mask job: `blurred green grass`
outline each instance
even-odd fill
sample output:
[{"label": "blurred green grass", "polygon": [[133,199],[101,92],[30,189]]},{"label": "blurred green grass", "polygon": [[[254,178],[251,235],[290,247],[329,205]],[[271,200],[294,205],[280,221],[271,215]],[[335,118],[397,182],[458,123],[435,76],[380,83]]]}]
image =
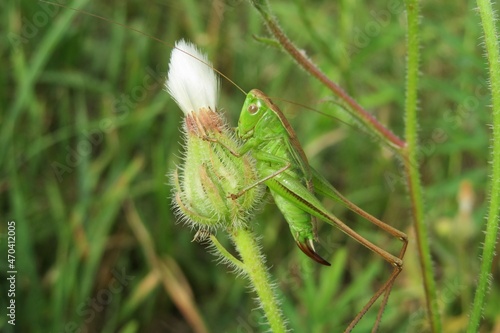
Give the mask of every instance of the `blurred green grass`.
[{"label": "blurred green grass", "polygon": [[[229,273],[202,245],[191,243],[193,232],[175,222],[170,209],[168,174],[180,160],[179,128],[182,114],[162,89],[161,80],[167,70],[170,48],[129,30],[86,15],[32,1],[2,3],[1,75],[0,192],[2,219],[17,221],[17,321],[15,330],[0,316],[1,332],[201,332],[197,312],[210,332],[258,332],[266,330],[244,280]],[[422,9],[422,60],[420,125],[422,174],[426,192],[426,206],[445,330],[459,333],[465,326],[474,290],[486,203],[489,107],[485,66],[474,1],[463,3],[426,3]],[[400,136],[404,96],[405,36],[404,14],[401,2],[377,1],[372,2],[270,1],[287,34],[327,73]],[[343,117],[327,90],[302,71],[280,51],[257,43],[252,35],[266,35],[259,17],[245,1],[127,1],[97,2],[78,0],[68,3],[158,37],[170,44],[181,37],[191,40],[207,52],[217,68],[244,89],[259,88],[274,97],[291,100]],[[259,214],[256,225],[273,275],[282,292],[284,312],[295,332],[338,332],[344,328],[391,270],[386,264],[350,239],[328,227],[320,227],[321,251],[331,256],[333,268],[317,267],[298,251],[281,216],[271,203]],[[374,215],[411,234],[409,208],[397,159],[360,130],[284,102],[277,102],[288,115],[312,163],[349,198]],[[382,322],[382,332],[426,332],[424,302],[415,249],[410,246],[403,271],[394,288]],[[396,253],[398,242],[335,206],[330,208],[365,236]],[[234,126],[245,96],[223,79],[220,105]],[[498,282],[492,286],[482,331],[489,332],[500,326],[495,304],[500,301]],[[467,192],[464,181],[470,182],[476,199],[471,213],[460,212],[456,195]],[[377,313],[373,308],[356,328],[356,333],[369,331]],[[2,253],[6,253],[5,226],[2,222]],[[3,282],[7,262],[0,262]],[[498,280],[498,261],[492,273]],[[182,302],[192,293],[194,302]],[[123,271],[132,278],[123,280]]]}]

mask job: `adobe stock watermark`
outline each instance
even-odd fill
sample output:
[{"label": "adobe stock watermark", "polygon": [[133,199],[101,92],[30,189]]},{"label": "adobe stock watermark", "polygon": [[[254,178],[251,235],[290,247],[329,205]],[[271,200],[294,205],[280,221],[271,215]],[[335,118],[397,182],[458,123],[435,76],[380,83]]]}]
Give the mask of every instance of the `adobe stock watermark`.
[{"label": "adobe stock watermark", "polygon": [[[282,286],[293,294],[298,292],[303,286],[303,281],[309,279],[314,279],[319,269],[330,269],[316,262],[304,254],[296,247],[292,249],[298,253],[298,259],[289,262],[285,275],[281,275],[278,280],[278,284]],[[329,233],[323,237],[315,244],[318,251],[322,257],[329,261],[332,259],[333,254],[337,252],[342,246],[337,239],[337,235]],[[331,262],[332,265],[336,265],[338,262]]]},{"label": "adobe stock watermark", "polygon": [[147,98],[148,94],[164,84],[166,73],[159,70],[158,66],[155,70],[148,66],[145,70],[146,73],[142,80],[141,84],[137,85],[131,89],[129,93],[120,95],[114,102],[114,116],[100,120],[97,128],[89,130],[85,130],[80,133],[80,139],[72,146],[67,145],[65,148],[66,153],[64,161],[51,161],[51,168],[58,182],[62,182],[65,175],[70,174],[84,161],[84,159],[97,150],[97,147],[103,143],[105,138],[106,133],[116,128],[119,122],[123,121],[137,106]]},{"label": "adobe stock watermark", "polygon": [[232,11],[237,7],[245,3],[245,0],[224,0],[220,1],[213,1],[212,4],[213,11],[218,18],[222,20],[225,13],[228,12]]},{"label": "adobe stock watermark", "polygon": [[265,322],[264,315],[261,309],[257,310],[254,310],[250,312],[246,318],[242,316],[238,316],[237,321],[238,325],[235,333],[256,333],[261,332],[263,327],[268,325],[266,324],[264,325]]},{"label": "adobe stock watermark", "polygon": [[[448,141],[449,137],[447,130],[451,129],[455,129],[465,122],[469,121],[472,116],[476,114],[481,104],[489,95],[488,83],[484,77],[480,76],[476,78],[476,83],[473,94],[466,97],[453,109],[447,109],[441,116],[447,126],[445,128],[437,127],[432,130],[430,137],[422,139],[418,147],[417,156],[417,160],[410,163],[411,167],[418,167],[418,161],[431,157],[436,153],[438,145],[442,144]],[[387,188],[391,191],[395,190],[396,185],[401,184],[406,184],[406,177],[403,171],[405,167],[404,162],[398,159],[398,173],[388,172],[384,173],[384,177]]]},{"label": "adobe stock watermark", "polygon": [[[52,20],[61,9],[63,7],[38,1],[34,1],[39,8],[31,17],[22,16],[21,20],[20,35],[9,31],[7,35],[7,38],[14,49],[18,47],[22,44],[27,44],[38,35],[39,31],[48,24],[52,22]],[[67,4],[67,0],[54,0],[55,3],[63,5]]]},{"label": "adobe stock watermark", "polygon": [[[466,287],[466,285],[460,283],[459,278],[455,278],[451,281],[446,283],[436,302],[438,303],[438,309],[444,309],[446,305],[447,305],[454,301]],[[425,332],[428,328],[427,311],[427,307],[422,306],[417,311],[412,311],[409,317],[409,324],[406,332]]]},{"label": "adobe stock watermark", "polygon": [[349,53],[351,55],[355,54],[370,44],[372,39],[378,37],[389,24],[393,17],[398,16],[405,10],[405,6],[403,0],[389,0],[385,9],[375,10],[371,10],[370,13],[372,20],[366,22],[361,28],[355,27],[353,33],[353,37],[352,41],[348,47]]},{"label": "adobe stock watermark", "polygon": [[73,321],[67,322],[60,333],[88,333],[86,326],[95,319],[97,314],[105,310],[107,306],[111,303],[116,295],[123,292],[135,278],[135,276],[127,274],[124,268],[118,269],[114,267],[111,273],[115,279],[105,288],[101,289],[95,293],[93,297],[89,297],[83,302],[78,305],[76,309],[76,314],[83,319],[77,322]]},{"label": "adobe stock watermark", "polygon": [[[280,277],[278,281],[273,281],[273,288],[278,288],[279,285],[288,290],[293,294],[297,293],[299,289],[304,287],[301,281],[308,276],[309,280],[315,273],[318,266],[321,266],[310,258],[300,253],[299,262],[294,261],[290,262],[286,270],[286,271],[290,273]],[[251,311],[246,315],[238,315],[236,320],[237,324],[236,330],[230,332],[243,333],[259,333],[267,330],[269,326],[260,305],[258,308]],[[279,304],[278,307],[281,308],[281,304],[283,301],[280,296],[277,300]]]}]

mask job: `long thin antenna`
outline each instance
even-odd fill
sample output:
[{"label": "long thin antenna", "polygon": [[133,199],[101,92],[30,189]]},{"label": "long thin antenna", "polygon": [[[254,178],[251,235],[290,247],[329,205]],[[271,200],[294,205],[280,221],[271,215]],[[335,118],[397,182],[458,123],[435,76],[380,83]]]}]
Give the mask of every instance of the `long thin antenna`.
[{"label": "long thin antenna", "polygon": [[[211,64],[198,58],[195,56],[159,38],[135,28],[94,13],[84,10],[61,4],[54,2],[43,0],[38,0],[38,1],[74,11],[86,15],[93,17],[98,19],[121,27],[140,34],[144,36],[171,48],[174,48],[211,68],[223,78],[233,85],[245,95],[248,93],[227,76],[217,69]],[[323,115],[327,117],[335,119],[353,128],[353,125],[339,118],[319,110],[303,104],[278,97],[270,97],[274,100],[279,100]],[[345,106],[338,104],[342,107]]]},{"label": "long thin antenna", "polygon": [[151,39],[169,47],[174,48],[191,57],[192,57],[211,68],[216,72],[222,77],[232,84],[245,95],[248,93],[227,76],[217,69],[211,64],[204,61],[194,56],[183,50],[176,47],[175,46],[164,41],[159,38],[122,23],[115,21],[91,12],[53,2],[42,0],[38,0],[38,1],[60,7],[75,11],[79,13],[87,15],[101,20],[124,28],[143,35]]},{"label": "long thin antenna", "polygon": [[[269,98],[275,101],[280,101],[284,102],[288,104],[294,105],[300,108],[305,109],[335,120],[363,133],[367,132],[363,130],[364,128],[362,122],[359,126],[344,120],[339,117],[317,109],[307,105],[280,97],[269,96]],[[332,102],[347,112],[346,110],[346,106],[343,105],[334,101]]]}]

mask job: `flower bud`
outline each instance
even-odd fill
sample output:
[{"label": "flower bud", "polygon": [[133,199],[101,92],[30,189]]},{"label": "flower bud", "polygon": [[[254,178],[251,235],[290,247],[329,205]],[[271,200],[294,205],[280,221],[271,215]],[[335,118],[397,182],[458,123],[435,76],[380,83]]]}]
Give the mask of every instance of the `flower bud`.
[{"label": "flower bud", "polygon": [[254,161],[249,154],[236,156],[241,143],[236,137],[233,130],[228,127],[222,115],[216,112],[215,107],[217,92],[217,79],[206,58],[192,45],[182,41],[177,43],[171,57],[169,73],[166,85],[169,92],[185,114],[184,127],[185,152],[182,165],[174,172],[172,179],[175,186],[173,200],[176,214],[179,219],[203,230],[212,230],[221,226],[241,227],[247,220],[262,195],[262,185],[252,186],[258,182]]}]

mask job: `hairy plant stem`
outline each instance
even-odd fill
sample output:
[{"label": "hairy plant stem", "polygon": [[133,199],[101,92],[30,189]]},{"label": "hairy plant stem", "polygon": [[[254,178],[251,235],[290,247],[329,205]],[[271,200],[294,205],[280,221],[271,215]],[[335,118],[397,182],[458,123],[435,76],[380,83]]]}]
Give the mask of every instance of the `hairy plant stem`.
[{"label": "hairy plant stem", "polygon": [[[240,228],[230,232],[231,238],[242,260],[237,262],[237,268],[242,270],[248,276],[251,285],[257,293],[260,303],[270,326],[272,332],[277,333],[283,333],[287,331],[285,322],[281,312],[278,300],[275,294],[275,289],[270,281],[270,277],[266,268],[264,257],[260,250],[260,247],[256,240],[256,236],[249,230],[244,228]],[[222,245],[214,243],[217,248],[225,258],[234,263],[235,258],[231,256],[229,257],[225,256],[219,247]]]},{"label": "hairy plant stem", "polygon": [[427,228],[424,216],[423,198],[422,194],[423,192],[420,180],[419,167],[417,156],[418,148],[417,119],[418,91],[419,61],[420,56],[419,45],[419,5],[417,0],[406,0],[407,16],[407,47],[408,51],[407,62],[406,96],[405,107],[405,137],[407,145],[403,153],[403,157],[409,194],[412,205],[412,213],[421,269],[422,273],[429,319],[432,332],[441,332],[441,324],[437,299],[437,293],[432,264]]},{"label": "hairy plant stem", "polygon": [[492,135],[491,178],[490,201],[482,258],[480,273],[472,308],[470,319],[467,330],[468,333],[478,332],[486,295],[488,291],[491,280],[490,274],[495,253],[495,248],[498,235],[500,218],[499,214],[500,208],[500,64],[499,37],[495,27],[496,20],[492,3],[488,0],[478,0],[477,3],[483,27],[486,53],[489,65],[489,75],[491,84],[490,88],[492,93],[493,121]]}]

